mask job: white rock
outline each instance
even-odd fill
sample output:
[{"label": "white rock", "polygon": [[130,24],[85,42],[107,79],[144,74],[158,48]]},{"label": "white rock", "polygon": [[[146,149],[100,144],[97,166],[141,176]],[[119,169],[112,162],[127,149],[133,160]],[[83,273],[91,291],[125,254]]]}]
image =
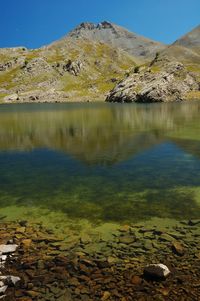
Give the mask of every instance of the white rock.
[{"label": "white rock", "polygon": [[19,97],[17,93],[15,93],[4,97],[4,100],[9,102],[10,101],[14,101],[18,100]]},{"label": "white rock", "polygon": [[21,280],[20,279],[20,278],[16,276],[8,276],[8,280],[7,278],[8,282],[8,283],[12,283],[14,285]]},{"label": "white rock", "polygon": [[5,293],[6,289],[7,291],[8,286],[6,285],[0,288],[0,293]]},{"label": "white rock", "polygon": [[162,264],[152,264],[145,267],[144,272],[147,276],[150,276],[160,278],[166,278],[170,273],[170,271],[166,265]]},{"label": "white rock", "polygon": [[0,281],[0,287],[4,286],[4,282]]},{"label": "white rock", "polygon": [[0,261],[6,261],[7,257],[7,255],[1,255],[0,257]]},{"label": "white rock", "polygon": [[0,276],[0,281],[7,285],[12,286],[14,285],[21,280],[19,277],[15,276],[7,275],[9,276]]},{"label": "white rock", "polygon": [[0,252],[3,254],[14,253],[16,250],[18,246],[19,245],[11,244],[9,245],[0,245]]}]

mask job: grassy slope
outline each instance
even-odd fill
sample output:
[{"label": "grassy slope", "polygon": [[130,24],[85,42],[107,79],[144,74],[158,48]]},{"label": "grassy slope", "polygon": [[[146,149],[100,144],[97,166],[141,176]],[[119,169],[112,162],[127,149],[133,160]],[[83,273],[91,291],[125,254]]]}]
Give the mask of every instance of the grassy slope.
[{"label": "grassy slope", "polygon": [[[51,72],[39,67],[36,74],[35,73],[31,74],[27,73],[22,67],[23,64],[18,64],[7,71],[0,73],[0,101],[7,94],[15,93],[18,90],[23,92],[36,90],[38,89],[43,90],[48,89],[53,87],[57,90],[67,92],[71,98],[84,97],[93,97],[95,98],[108,92],[116,84],[112,82],[111,78],[122,79],[127,69],[132,68],[135,64],[134,59],[126,53],[99,42],[92,42],[88,40],[79,40],[75,41],[70,39],[65,42],[61,41],[40,49],[29,51],[23,51],[18,50],[14,52],[10,50],[4,51],[0,51],[0,62],[3,63],[11,61],[16,57],[26,62],[26,64],[37,58],[43,58],[45,62],[47,62],[51,69]],[[81,60],[84,66],[79,75],[75,76],[67,72],[62,76],[52,66],[58,63],[63,63],[69,60],[69,59],[73,61]]]}]

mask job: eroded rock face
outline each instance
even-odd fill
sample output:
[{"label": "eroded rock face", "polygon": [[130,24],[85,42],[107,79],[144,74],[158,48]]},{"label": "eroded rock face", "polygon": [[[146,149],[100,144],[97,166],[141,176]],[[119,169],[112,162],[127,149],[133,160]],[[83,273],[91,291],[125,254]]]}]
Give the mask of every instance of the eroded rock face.
[{"label": "eroded rock face", "polygon": [[194,91],[199,91],[200,87],[200,84],[192,73],[188,72],[184,66],[184,65],[178,62],[167,63],[163,69],[163,70],[156,73],[152,72],[151,69],[147,70],[137,73],[132,74],[122,81],[111,91],[107,97],[106,101],[111,102],[167,102],[184,100],[187,92]]}]

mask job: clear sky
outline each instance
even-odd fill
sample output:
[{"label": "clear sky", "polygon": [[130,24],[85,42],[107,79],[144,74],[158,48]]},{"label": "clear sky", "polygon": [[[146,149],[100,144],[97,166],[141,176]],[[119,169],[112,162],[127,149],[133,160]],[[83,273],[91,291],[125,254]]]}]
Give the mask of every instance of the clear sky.
[{"label": "clear sky", "polygon": [[109,21],[125,27],[129,30],[161,42],[170,43],[192,29],[200,23],[200,0],[96,0],[4,0],[0,0],[0,9],[1,13],[0,22],[0,47],[23,46],[34,48],[47,44],[63,36],[80,23],[84,21],[96,22]]}]

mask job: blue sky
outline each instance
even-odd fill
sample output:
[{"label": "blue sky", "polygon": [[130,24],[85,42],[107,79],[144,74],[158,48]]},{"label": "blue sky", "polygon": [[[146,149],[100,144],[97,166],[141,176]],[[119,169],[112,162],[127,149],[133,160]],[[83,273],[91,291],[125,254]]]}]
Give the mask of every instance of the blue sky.
[{"label": "blue sky", "polygon": [[200,0],[96,0],[8,0],[0,0],[0,9],[1,13],[0,24],[0,47],[23,46],[34,48],[47,44],[63,36],[77,25],[83,21],[100,22],[105,20],[110,21],[125,27],[129,30],[161,42],[170,43],[189,31],[200,23]]}]

